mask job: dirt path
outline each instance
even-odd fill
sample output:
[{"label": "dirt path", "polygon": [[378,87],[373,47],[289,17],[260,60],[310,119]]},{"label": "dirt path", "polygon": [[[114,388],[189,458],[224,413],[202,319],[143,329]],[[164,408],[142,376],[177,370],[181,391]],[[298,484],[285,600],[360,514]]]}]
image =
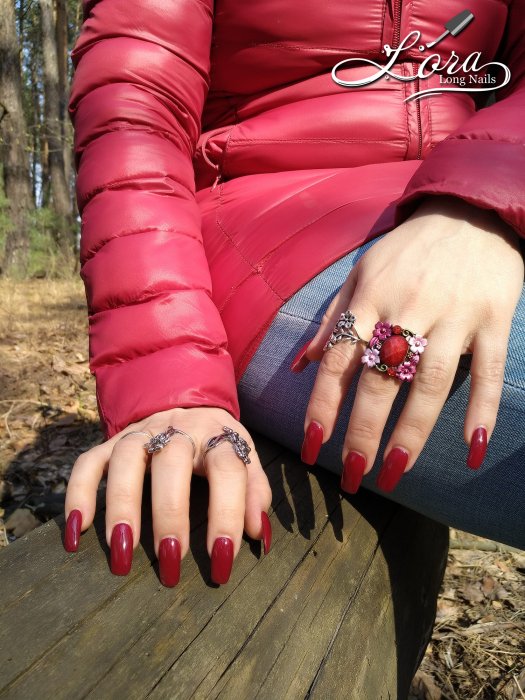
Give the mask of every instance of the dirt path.
[{"label": "dirt path", "polygon": [[[85,296],[82,280],[68,281],[35,280],[18,283],[0,280],[0,489],[0,546],[4,546],[34,527],[63,512],[66,487],[72,465],[78,455],[103,439],[98,426],[94,379],[88,368],[88,335]],[[439,601],[433,638],[413,685],[413,698],[420,700],[460,700],[525,699],[525,554],[452,529],[448,566]]]}]

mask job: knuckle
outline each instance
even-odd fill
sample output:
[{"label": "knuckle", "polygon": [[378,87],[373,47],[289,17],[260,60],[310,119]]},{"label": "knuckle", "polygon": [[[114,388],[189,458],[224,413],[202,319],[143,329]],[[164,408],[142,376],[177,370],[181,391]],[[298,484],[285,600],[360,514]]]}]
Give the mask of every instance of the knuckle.
[{"label": "knuckle", "polygon": [[323,425],[326,430],[330,418],[333,414],[335,410],[335,406],[334,399],[329,396],[324,392],[317,390],[312,393],[307,412],[310,417],[314,419],[321,416],[323,417]]},{"label": "knuckle", "polygon": [[[239,457],[234,453],[232,446],[224,443],[220,443],[207,455],[208,459],[208,469],[221,476],[242,475],[246,473],[245,465],[241,461]],[[212,458],[211,453],[215,453]]]},{"label": "knuckle", "polygon": [[424,443],[428,437],[429,432],[429,428],[425,422],[415,416],[408,417],[408,416],[401,420],[396,431],[401,437],[397,440],[394,435],[392,438],[393,443],[398,442],[406,446],[409,443],[415,443],[419,445]]},{"label": "knuckle", "polygon": [[348,370],[350,359],[348,353],[341,346],[347,344],[343,342],[337,344],[326,352],[320,365],[319,370],[322,374],[331,377],[335,376],[338,377],[346,371]]},{"label": "knuckle", "polygon": [[127,488],[123,485],[113,485],[109,491],[108,498],[111,499],[112,503],[117,503],[126,507],[135,505],[135,497],[133,493]]},{"label": "knuckle", "polygon": [[374,424],[371,420],[355,419],[351,421],[346,442],[348,443],[348,447],[357,440],[360,443],[371,443],[378,440],[379,432],[378,426]]},{"label": "knuckle", "polygon": [[485,384],[491,386],[496,386],[500,385],[503,379],[504,375],[506,361],[504,357],[498,356],[500,357],[492,357],[484,362],[483,368],[471,368],[471,372],[472,378]]},{"label": "knuckle", "polygon": [[452,376],[451,367],[451,363],[445,358],[433,358],[427,361],[421,371],[416,375],[417,379],[418,389],[422,394],[434,396],[443,393],[443,388],[447,386]]},{"label": "knuckle", "polygon": [[217,507],[215,514],[217,522],[224,523],[238,523],[244,519],[244,509],[230,505],[222,505]]},{"label": "knuckle", "polygon": [[152,509],[154,519],[160,518],[169,520],[171,522],[178,522],[185,521],[188,517],[188,505],[184,506],[183,504],[167,500],[156,504]]},{"label": "knuckle", "polygon": [[392,382],[384,376],[379,376],[379,372],[370,368],[365,367],[359,383],[359,391],[363,393],[367,398],[367,400],[372,402],[379,401],[383,402],[389,397],[393,390],[397,390]]}]

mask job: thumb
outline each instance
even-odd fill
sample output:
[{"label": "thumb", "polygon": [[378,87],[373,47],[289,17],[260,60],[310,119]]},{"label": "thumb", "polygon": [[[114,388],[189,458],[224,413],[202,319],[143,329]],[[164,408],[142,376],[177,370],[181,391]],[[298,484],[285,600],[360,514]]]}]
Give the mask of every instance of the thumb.
[{"label": "thumb", "polygon": [[320,361],[324,354],[323,347],[328,340],[334,328],[342,313],[348,310],[350,302],[356,287],[358,278],[357,267],[356,265],[349,274],[346,280],[330,303],[323,316],[319,329],[309,344],[305,356],[310,361]]}]

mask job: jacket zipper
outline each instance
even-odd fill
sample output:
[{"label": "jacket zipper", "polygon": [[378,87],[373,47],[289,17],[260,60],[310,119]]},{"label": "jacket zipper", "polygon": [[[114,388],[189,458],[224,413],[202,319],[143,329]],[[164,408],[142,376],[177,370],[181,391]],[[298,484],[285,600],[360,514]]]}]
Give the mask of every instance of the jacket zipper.
[{"label": "jacket zipper", "polygon": [[400,37],[401,22],[401,18],[402,0],[393,0],[393,24],[394,22],[392,48],[396,49],[399,45]]},{"label": "jacket zipper", "polygon": [[[422,155],[422,149],[423,143],[422,130],[421,111],[420,100],[416,98],[416,109],[418,129],[418,145],[417,160],[420,160]],[[419,76],[416,81],[416,92],[419,92],[420,88],[420,81]]]}]

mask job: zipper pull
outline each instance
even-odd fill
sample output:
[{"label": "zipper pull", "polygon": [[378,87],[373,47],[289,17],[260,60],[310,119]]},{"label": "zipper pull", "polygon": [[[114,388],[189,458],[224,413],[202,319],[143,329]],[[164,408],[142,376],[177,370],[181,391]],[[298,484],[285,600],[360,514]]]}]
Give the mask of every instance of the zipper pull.
[{"label": "zipper pull", "polygon": [[218,173],[214,182],[211,188],[210,187],[210,191],[213,191],[216,187],[221,179],[222,176],[219,169],[218,168]]}]

